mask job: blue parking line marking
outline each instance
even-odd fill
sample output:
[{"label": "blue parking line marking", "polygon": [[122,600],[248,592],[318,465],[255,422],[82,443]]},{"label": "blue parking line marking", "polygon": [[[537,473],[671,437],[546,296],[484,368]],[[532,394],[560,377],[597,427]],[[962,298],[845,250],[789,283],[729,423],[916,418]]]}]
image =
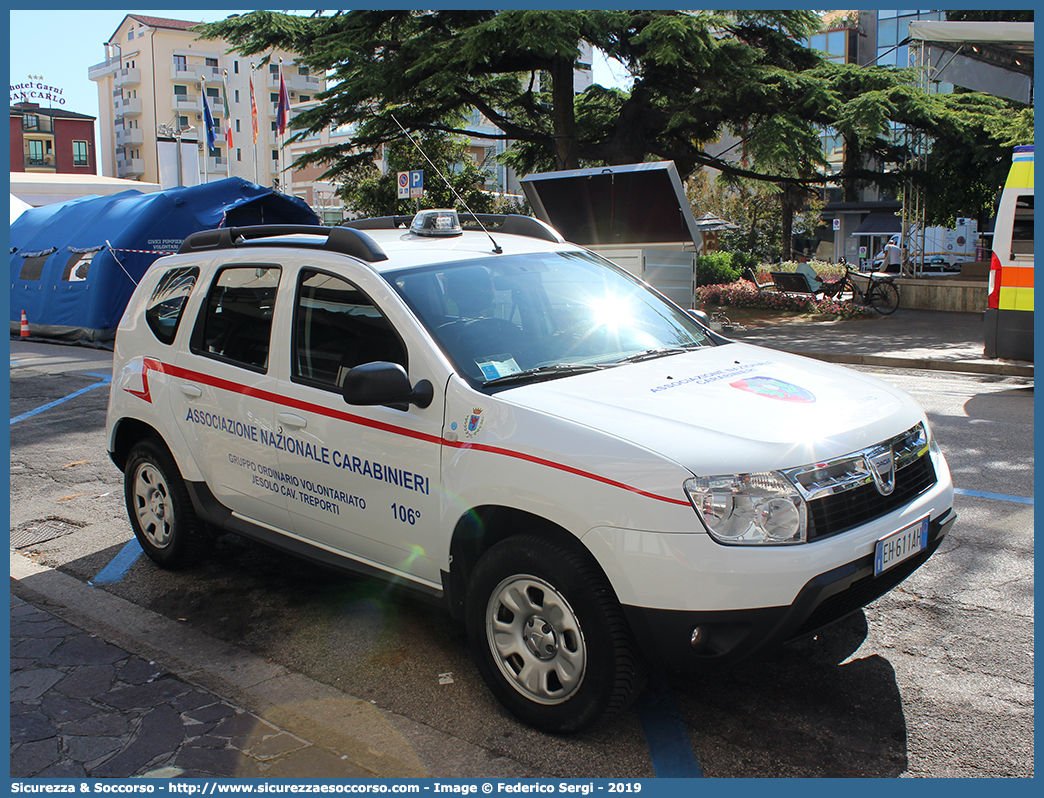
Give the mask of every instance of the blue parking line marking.
[{"label": "blue parking line marking", "polygon": [[95,584],[108,584],[120,581],[143,552],[137,539],[131,539],[120,551],[91,581]]},{"label": "blue parking line marking", "polygon": [[688,727],[681,719],[681,712],[675,700],[666,677],[662,672],[654,671],[650,676],[646,690],[639,699],[638,708],[639,717],[648,748],[655,778],[702,778],[703,774],[693,750]]},{"label": "blue parking line marking", "polygon": [[73,393],[27,412],[15,417],[11,418],[10,422],[11,426],[18,422],[32,417],[99,387],[108,386],[111,381],[112,377],[108,374],[86,373],[87,376],[100,377],[101,381],[92,385],[79,390]]},{"label": "blue parking line marking", "polygon": [[995,493],[954,488],[955,495],[967,496],[1013,502],[1023,504],[1034,505],[1034,501],[1033,497],[1025,497]]}]

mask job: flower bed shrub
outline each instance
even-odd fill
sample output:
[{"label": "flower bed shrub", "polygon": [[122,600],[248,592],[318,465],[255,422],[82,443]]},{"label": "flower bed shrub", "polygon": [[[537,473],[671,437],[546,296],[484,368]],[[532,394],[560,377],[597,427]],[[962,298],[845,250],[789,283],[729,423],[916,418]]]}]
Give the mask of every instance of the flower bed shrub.
[{"label": "flower bed shrub", "polygon": [[807,296],[781,293],[773,291],[759,291],[755,285],[748,280],[741,279],[733,283],[702,286],[695,290],[695,302],[701,306],[708,304],[722,306],[832,315],[841,318],[854,318],[875,315],[875,311],[869,307],[829,298],[817,299]]},{"label": "flower bed shrub", "polygon": [[730,283],[740,278],[740,271],[735,268],[733,261],[733,253],[719,251],[696,257],[696,265],[697,285],[709,285]]}]

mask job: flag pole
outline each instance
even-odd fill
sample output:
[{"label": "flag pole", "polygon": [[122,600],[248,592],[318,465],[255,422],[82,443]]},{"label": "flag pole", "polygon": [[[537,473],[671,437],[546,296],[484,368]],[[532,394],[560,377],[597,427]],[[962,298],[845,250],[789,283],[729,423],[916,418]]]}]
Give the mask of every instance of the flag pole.
[{"label": "flag pole", "polygon": [[225,131],[227,150],[226,157],[226,177],[231,177],[231,156],[233,148],[233,140],[232,123],[230,105],[228,98],[227,77],[227,69],[224,69],[222,82],[223,104],[226,128]]},{"label": "flag pole", "polygon": [[204,170],[204,184],[209,183],[208,170],[210,129],[206,118],[207,114],[207,105],[205,89],[205,77],[201,76],[200,80],[201,94],[201,101],[203,105],[205,134],[204,139],[204,154],[203,158]]},{"label": "flag pole", "polygon": [[254,93],[253,74],[255,70],[255,64],[251,61],[250,66],[249,82],[251,115],[252,139],[253,145],[254,184],[258,184],[257,131],[258,133],[257,114],[257,107]]},{"label": "flag pole", "polygon": [[284,93],[285,81],[283,73],[283,60],[280,56],[278,60],[279,70],[279,102],[277,105],[277,110],[278,118],[277,127],[279,135],[279,174],[282,193],[287,194],[287,189],[285,171],[285,133],[287,113],[284,104]]}]

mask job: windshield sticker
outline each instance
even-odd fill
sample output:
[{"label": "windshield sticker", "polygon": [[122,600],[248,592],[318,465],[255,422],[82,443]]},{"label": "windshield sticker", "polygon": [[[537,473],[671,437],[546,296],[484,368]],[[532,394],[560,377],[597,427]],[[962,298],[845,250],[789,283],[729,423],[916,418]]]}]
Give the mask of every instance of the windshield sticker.
[{"label": "windshield sticker", "polygon": [[518,365],[510,353],[506,353],[488,356],[483,361],[476,360],[476,363],[482,372],[483,376],[486,380],[494,379],[518,373],[522,370]]},{"label": "windshield sticker", "polygon": [[799,403],[812,403],[816,401],[815,396],[809,391],[805,389],[775,378],[757,376],[730,383],[730,386],[762,396],[788,402]]},{"label": "windshield sticker", "polygon": [[745,365],[740,365],[703,374],[674,380],[663,385],[653,387],[649,390],[655,393],[690,384],[704,385],[736,377],[750,372],[763,366],[772,365],[772,361],[760,361]]}]

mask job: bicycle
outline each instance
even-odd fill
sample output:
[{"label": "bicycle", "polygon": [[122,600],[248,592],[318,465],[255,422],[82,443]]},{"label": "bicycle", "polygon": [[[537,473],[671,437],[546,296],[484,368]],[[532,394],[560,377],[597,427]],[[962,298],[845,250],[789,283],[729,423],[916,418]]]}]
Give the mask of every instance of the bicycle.
[{"label": "bicycle", "polygon": [[721,332],[729,332],[746,330],[745,326],[731,321],[723,311],[719,309],[710,315],[710,322],[712,326],[717,326]]},{"label": "bicycle", "polygon": [[[859,301],[864,305],[869,305],[881,315],[890,315],[898,308],[900,300],[898,289],[893,282],[893,277],[876,277],[873,273],[864,275],[851,269],[846,262],[845,275],[835,282],[824,284],[823,289],[824,296],[839,298],[842,293],[850,292],[852,296],[852,302]],[[858,283],[852,279],[853,274],[868,278],[868,285],[865,291],[859,287]]]}]

